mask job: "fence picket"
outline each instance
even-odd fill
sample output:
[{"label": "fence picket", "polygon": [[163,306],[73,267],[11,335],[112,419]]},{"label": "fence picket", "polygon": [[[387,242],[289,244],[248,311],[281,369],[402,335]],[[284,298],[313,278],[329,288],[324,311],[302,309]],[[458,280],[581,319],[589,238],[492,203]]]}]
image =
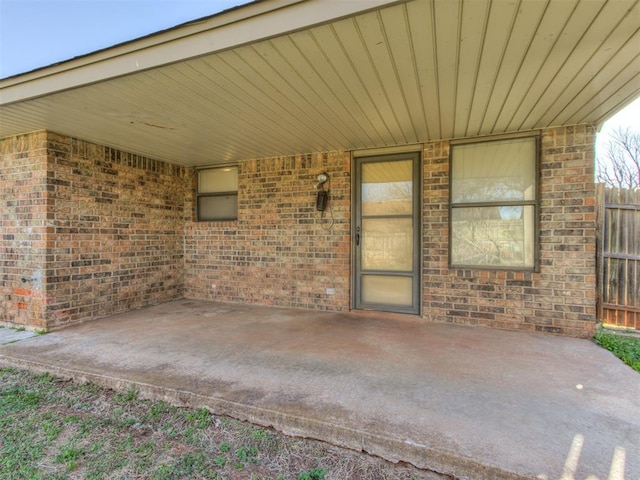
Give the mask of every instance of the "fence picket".
[{"label": "fence picket", "polygon": [[598,206],[598,223],[599,275],[598,308],[599,320],[614,325],[640,330],[640,190],[609,188],[598,184],[597,196]]}]

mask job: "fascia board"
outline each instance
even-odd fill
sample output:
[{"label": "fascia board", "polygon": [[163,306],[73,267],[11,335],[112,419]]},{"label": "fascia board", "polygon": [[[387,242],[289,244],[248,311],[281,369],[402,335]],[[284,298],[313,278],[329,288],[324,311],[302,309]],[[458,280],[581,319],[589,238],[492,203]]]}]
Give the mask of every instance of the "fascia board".
[{"label": "fascia board", "polygon": [[0,80],[0,106],[28,100],[198,57],[322,24],[370,10],[402,2],[397,0],[362,0],[354,1],[332,0],[274,0],[253,3],[229,12],[214,16],[199,22],[194,22],[65,62],[24,74]]}]

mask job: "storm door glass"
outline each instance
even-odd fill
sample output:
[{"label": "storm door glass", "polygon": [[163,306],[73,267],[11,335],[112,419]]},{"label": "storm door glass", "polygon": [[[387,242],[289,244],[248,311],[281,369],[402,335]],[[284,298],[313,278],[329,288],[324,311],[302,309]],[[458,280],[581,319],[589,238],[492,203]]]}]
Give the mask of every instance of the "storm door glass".
[{"label": "storm door glass", "polygon": [[355,272],[357,276],[355,284],[356,308],[363,308],[417,313],[417,240],[418,218],[416,214],[417,206],[416,178],[418,154],[357,159],[356,174],[358,182],[356,204],[357,216],[354,235],[354,247],[356,254]]}]

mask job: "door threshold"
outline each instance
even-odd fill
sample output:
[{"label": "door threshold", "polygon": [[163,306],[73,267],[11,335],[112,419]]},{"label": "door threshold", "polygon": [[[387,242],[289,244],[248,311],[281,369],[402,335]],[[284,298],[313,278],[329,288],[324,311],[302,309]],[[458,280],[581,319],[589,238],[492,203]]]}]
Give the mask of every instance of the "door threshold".
[{"label": "door threshold", "polygon": [[420,314],[404,313],[392,312],[376,310],[353,309],[348,312],[349,314],[355,317],[388,320],[400,321],[423,322],[423,318]]}]

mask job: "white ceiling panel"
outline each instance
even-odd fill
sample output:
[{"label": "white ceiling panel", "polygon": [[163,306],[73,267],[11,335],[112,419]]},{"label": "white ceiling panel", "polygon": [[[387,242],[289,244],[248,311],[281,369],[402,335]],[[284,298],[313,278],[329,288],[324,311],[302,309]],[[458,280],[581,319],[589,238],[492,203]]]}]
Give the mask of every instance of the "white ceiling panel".
[{"label": "white ceiling panel", "polygon": [[[628,1],[618,0],[604,5],[598,14],[598,21],[592,21],[581,36],[574,50],[570,52],[566,59],[545,87],[548,93],[542,101],[538,101],[523,123],[543,124],[552,121],[554,117],[566,108],[567,104],[575,94],[579,92],[580,86],[586,84],[608,58],[612,57],[617,52],[621,45],[613,46],[611,41],[606,42],[612,38],[627,37],[625,24],[630,24],[634,30],[639,30],[638,19],[640,19],[640,12],[637,8],[638,4],[634,0]],[[636,3],[636,9],[628,11],[632,4]],[[635,48],[640,48],[637,43]],[[628,22],[623,21],[627,18]]]},{"label": "white ceiling panel", "polygon": [[[633,0],[364,0],[343,5],[333,18],[322,9],[323,1],[269,0],[248,6],[260,12],[226,20],[219,16],[154,37],[128,44],[126,51],[114,46],[112,59],[107,51],[59,66],[0,81],[0,138],[43,128],[178,164],[197,165],[234,162],[245,159],[322,151],[367,149],[583,123],[598,124],[640,95],[640,2]],[[150,66],[146,69],[124,68],[140,60]],[[167,64],[161,64],[163,49],[167,49]],[[273,25],[283,21],[280,35]],[[185,54],[180,60],[178,43]]]}]

